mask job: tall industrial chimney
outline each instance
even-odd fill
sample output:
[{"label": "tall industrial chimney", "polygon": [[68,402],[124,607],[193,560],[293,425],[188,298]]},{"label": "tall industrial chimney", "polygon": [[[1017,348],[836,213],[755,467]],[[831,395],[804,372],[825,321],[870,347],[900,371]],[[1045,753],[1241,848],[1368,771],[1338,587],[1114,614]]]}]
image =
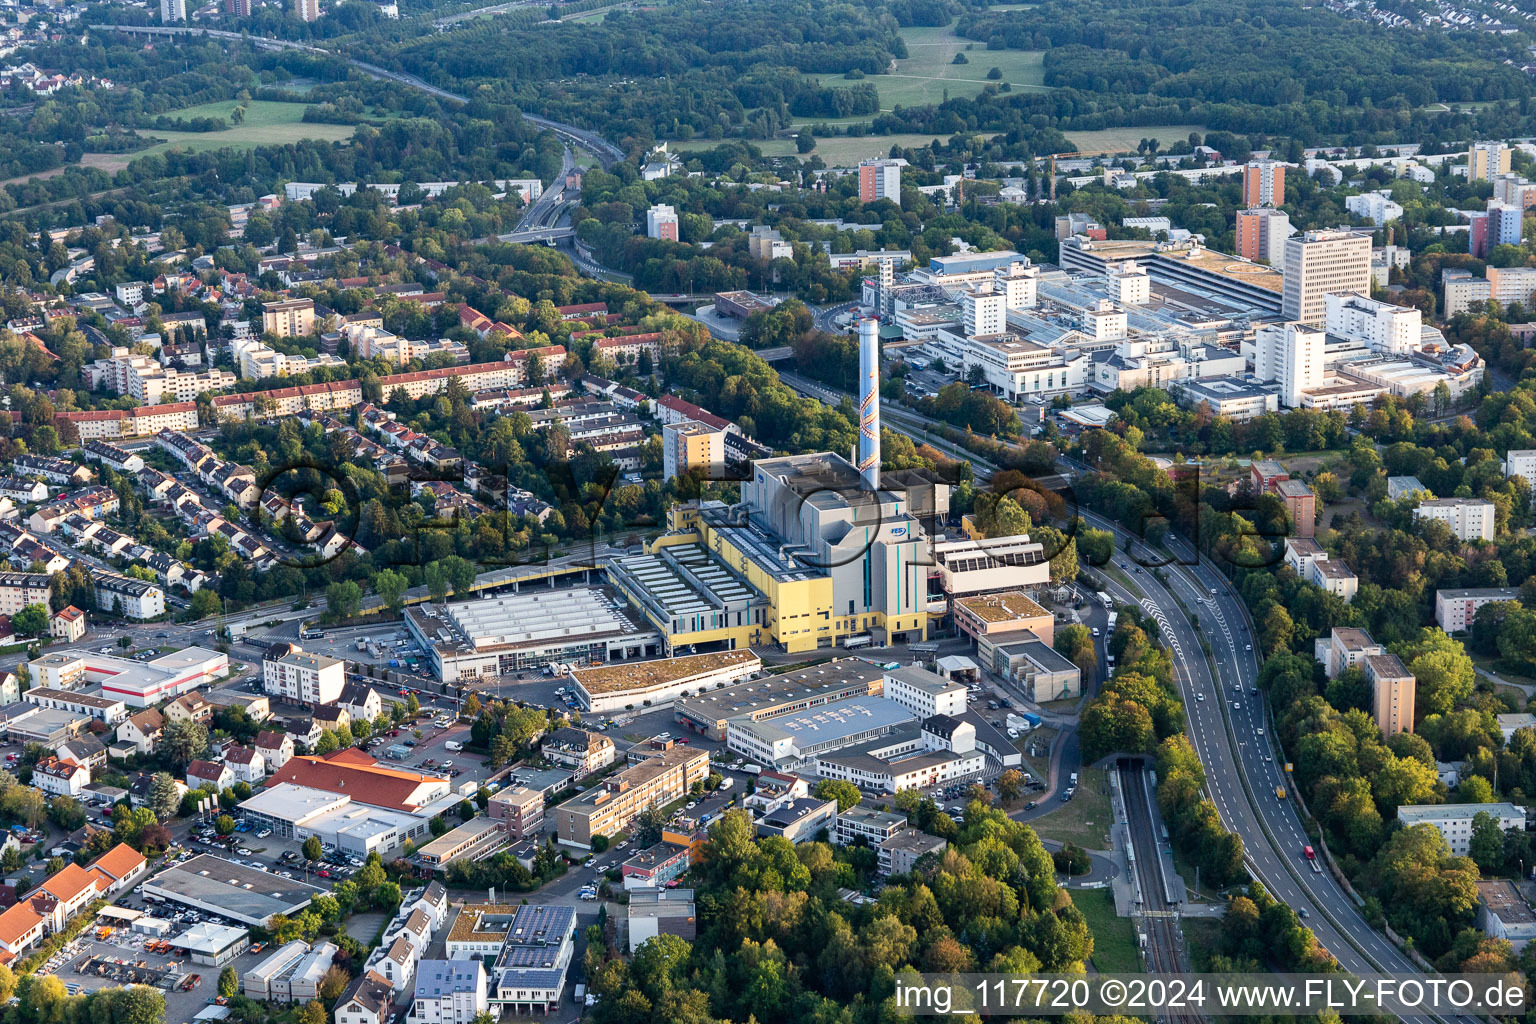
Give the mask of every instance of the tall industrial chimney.
[{"label": "tall industrial chimney", "polygon": [[860,384],[858,459],[858,469],[867,488],[872,491],[880,489],[880,461],[879,362],[879,322],[874,318],[864,318],[858,323]]}]

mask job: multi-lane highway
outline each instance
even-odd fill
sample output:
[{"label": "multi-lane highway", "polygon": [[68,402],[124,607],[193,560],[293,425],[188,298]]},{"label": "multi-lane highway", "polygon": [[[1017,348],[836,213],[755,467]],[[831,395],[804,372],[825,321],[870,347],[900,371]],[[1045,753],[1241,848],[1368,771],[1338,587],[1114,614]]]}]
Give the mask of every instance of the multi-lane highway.
[{"label": "multi-lane highway", "polygon": [[[1369,925],[1338,880],[1303,856],[1307,841],[1279,757],[1262,695],[1255,692],[1259,665],[1246,612],[1227,578],[1205,558],[1192,565],[1162,565],[1163,559],[1142,546],[1136,553],[1143,565],[1125,551],[1134,538],[1119,525],[1093,513],[1079,510],[1086,522],[1114,533],[1117,548],[1112,563],[1129,586],[1111,578],[1103,585],[1114,600],[1140,608],[1156,622],[1174,656],[1176,678],[1187,709],[1188,732],[1206,770],[1208,791],[1226,827],[1243,838],[1249,868],[1275,897],[1295,909],[1326,949],[1351,973],[1414,974],[1420,969],[1382,934]],[[916,440],[932,442],[916,414],[883,408],[883,424]],[[786,385],[833,405],[844,393],[788,374],[780,374]],[[966,452],[979,481],[990,477],[990,465]],[[1195,563],[1189,544],[1175,537],[1173,544]],[[1275,786],[1287,788],[1287,799],[1276,797]],[[1210,645],[1209,661],[1201,644],[1202,634]]]}]

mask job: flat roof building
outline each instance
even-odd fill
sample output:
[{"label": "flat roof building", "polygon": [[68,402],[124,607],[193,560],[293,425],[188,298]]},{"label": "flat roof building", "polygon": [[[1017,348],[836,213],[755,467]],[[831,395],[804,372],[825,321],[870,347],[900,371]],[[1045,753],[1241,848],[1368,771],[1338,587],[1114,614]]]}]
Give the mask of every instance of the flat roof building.
[{"label": "flat roof building", "polygon": [[1436,590],[1435,609],[1436,622],[1447,634],[1470,629],[1478,609],[1487,604],[1501,602],[1518,602],[1520,593],[1516,588],[1504,587],[1443,589]]},{"label": "flat roof building", "polygon": [[641,707],[663,707],[679,698],[720,688],[753,676],[761,669],[761,660],[751,650],[733,650],[638,662],[630,662],[591,667],[573,668],[569,675],[585,708],[594,712],[610,712]]},{"label": "flat roof building", "polygon": [[558,841],[582,848],[590,848],[595,835],[611,836],[624,829],[642,810],[675,800],[687,794],[693,783],[707,777],[710,763],[707,751],[675,746],[604,779],[602,783],[555,807]]},{"label": "flat roof building", "polygon": [[719,741],[725,741],[727,721],[742,715],[762,721],[858,696],[877,696],[883,693],[884,673],[881,668],[861,659],[846,658],[717,690],[674,702],[674,718],[681,726]]},{"label": "flat roof building", "polygon": [[1480,813],[1490,814],[1497,822],[1501,830],[1525,829],[1526,809],[1509,802],[1489,802],[1485,803],[1427,805],[1403,805],[1398,808],[1398,820],[1406,827],[1426,824],[1434,826],[1444,837],[1453,855],[1464,856],[1468,854],[1473,820]]},{"label": "flat roof building", "polygon": [[274,915],[281,914],[292,916],[307,906],[313,897],[327,891],[319,887],[208,855],[199,855],[165,870],[143,883],[145,892],[187,906],[253,925],[266,927]]},{"label": "flat roof building", "polygon": [[409,631],[428,652],[438,677],[444,682],[498,675],[555,663],[579,664],[637,660],[662,654],[661,636],[636,619],[617,595],[607,587],[580,587],[498,594],[477,600],[411,607],[405,612]]},{"label": "flat roof building", "polygon": [[912,710],[890,699],[864,696],[854,697],[761,721],[748,715],[728,719],[726,738],[727,747],[753,761],[785,770],[803,765],[818,754],[839,750],[885,736],[901,726],[919,720]]}]

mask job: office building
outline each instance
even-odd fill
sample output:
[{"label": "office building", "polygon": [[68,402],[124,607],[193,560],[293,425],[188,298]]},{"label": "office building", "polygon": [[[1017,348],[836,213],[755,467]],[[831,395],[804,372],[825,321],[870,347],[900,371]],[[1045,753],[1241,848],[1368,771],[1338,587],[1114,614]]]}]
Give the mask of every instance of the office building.
[{"label": "office building", "polygon": [[1397,656],[1389,653],[1367,656],[1364,660],[1366,679],[1371,688],[1373,717],[1384,736],[1389,738],[1398,732],[1413,732],[1416,685],[1416,679]]},{"label": "office building", "polygon": [[679,241],[679,220],[674,208],[670,205],[658,204],[648,209],[646,214],[647,234],[649,238],[673,241]]},{"label": "office building", "polygon": [[858,180],[859,198],[861,202],[870,203],[885,199],[901,206],[901,169],[905,164],[905,160],[877,159],[862,161],[858,167]]},{"label": "office building", "polygon": [[961,302],[964,330],[969,337],[1001,335],[1006,329],[1006,294],[994,290],[990,282],[969,290],[963,294]]},{"label": "office building", "polygon": [[1326,336],[1324,332],[1300,323],[1264,324],[1255,333],[1255,379],[1279,384],[1279,403],[1290,408],[1299,408],[1303,403],[1303,392],[1321,386],[1325,379]]},{"label": "office building", "polygon": [[884,737],[834,752],[815,755],[815,771],[820,777],[847,781],[862,788],[894,793],[909,789],[946,785],[978,777],[986,764],[986,756],[977,746],[977,729],[971,722],[944,715],[936,715],[922,722],[921,726],[909,725],[893,731]]},{"label": "office building", "polygon": [[1491,502],[1473,499],[1448,498],[1423,500],[1414,511],[1415,520],[1435,519],[1446,523],[1450,528],[1452,535],[1463,542],[1474,540],[1493,541],[1495,528],[1495,506]]},{"label": "office building", "polygon": [[1284,204],[1285,164],[1270,160],[1252,160],[1244,166],[1242,172],[1242,192],[1243,206],[1247,208],[1276,207]]},{"label": "office building", "polygon": [[320,15],[319,0],[294,0],[294,12],[302,21],[311,22],[318,20]]},{"label": "office building", "polygon": [[[1039,270],[1023,258],[993,271],[993,290],[1003,295],[1005,309],[1015,310],[1033,308],[1037,305]],[[1138,285],[1146,286],[1146,274],[1132,263],[1128,263],[1121,273],[1113,276],[1126,295],[1118,300],[1128,304],[1135,302],[1147,302],[1143,288],[1138,291]]]},{"label": "office building", "polygon": [[1022,590],[960,596],[953,601],[953,614],[956,627],[963,633],[974,638],[994,633],[1010,633],[1027,630],[1047,644],[1054,641],[1054,616]]},{"label": "office building", "polygon": [[1284,250],[1282,306],[1280,311],[1286,319],[1312,325],[1322,324],[1325,316],[1324,296],[1330,293],[1351,292],[1369,295],[1371,283],[1371,239],[1369,235],[1337,230],[1316,230],[1286,239]]},{"label": "office building", "polygon": [[916,665],[885,669],[883,696],[908,710],[920,720],[936,715],[962,715],[966,710],[966,688],[964,684],[953,681]]},{"label": "office building", "polygon": [[1270,208],[1240,210],[1236,215],[1236,253],[1246,259],[1274,264],[1280,261],[1284,241],[1294,233],[1287,214],[1282,210]]},{"label": "office building", "polygon": [[1501,142],[1475,142],[1470,147],[1468,153],[1468,181],[1491,179],[1511,173],[1511,163],[1512,151]]},{"label": "office building", "polygon": [[1478,609],[1487,604],[1519,601],[1519,589],[1507,587],[1489,587],[1491,588],[1440,589],[1436,591],[1435,606],[1435,617],[1437,625],[1447,633],[1460,632],[1471,628]]},{"label": "office building", "polygon": [[[313,299],[299,298],[270,302],[263,304],[263,332],[280,337],[302,337],[312,335],[315,330],[315,305]],[[318,0],[295,0],[296,5],[302,7],[306,5],[317,10]],[[305,17],[306,21],[314,21],[316,17]]]},{"label": "office building", "polygon": [[1417,308],[1401,306],[1352,293],[1331,293],[1325,296],[1325,333],[1339,339],[1363,341],[1374,352],[1396,355],[1407,355],[1419,351],[1424,335],[1422,312]]},{"label": "office building", "polygon": [[1480,812],[1494,816],[1501,831],[1524,830],[1526,822],[1526,809],[1509,802],[1427,805],[1403,805],[1398,808],[1398,820],[1406,827],[1429,825],[1435,827],[1445,839],[1453,856],[1466,856],[1469,851],[1473,820]]}]

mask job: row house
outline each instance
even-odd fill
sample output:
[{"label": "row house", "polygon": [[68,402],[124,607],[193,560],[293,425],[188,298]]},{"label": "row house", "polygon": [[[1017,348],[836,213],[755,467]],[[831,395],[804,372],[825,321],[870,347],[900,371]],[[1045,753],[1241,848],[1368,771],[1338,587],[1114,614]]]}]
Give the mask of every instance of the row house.
[{"label": "row house", "polygon": [[87,468],[60,458],[29,454],[23,454],[15,457],[12,462],[13,473],[19,476],[40,477],[47,482],[64,486],[72,486],[91,483],[93,473]]},{"label": "row house", "polygon": [[86,457],[107,465],[120,472],[137,473],[144,469],[145,465],[141,456],[101,440],[92,440],[83,445]]},{"label": "row house", "polygon": [[0,477],[0,496],[21,503],[39,502],[47,499],[49,491],[46,485],[39,481],[31,480],[15,476]]},{"label": "row house", "polygon": [[192,472],[199,472],[204,465],[217,458],[209,447],[181,434],[167,431],[159,434],[155,438],[157,445],[163,448]]}]

